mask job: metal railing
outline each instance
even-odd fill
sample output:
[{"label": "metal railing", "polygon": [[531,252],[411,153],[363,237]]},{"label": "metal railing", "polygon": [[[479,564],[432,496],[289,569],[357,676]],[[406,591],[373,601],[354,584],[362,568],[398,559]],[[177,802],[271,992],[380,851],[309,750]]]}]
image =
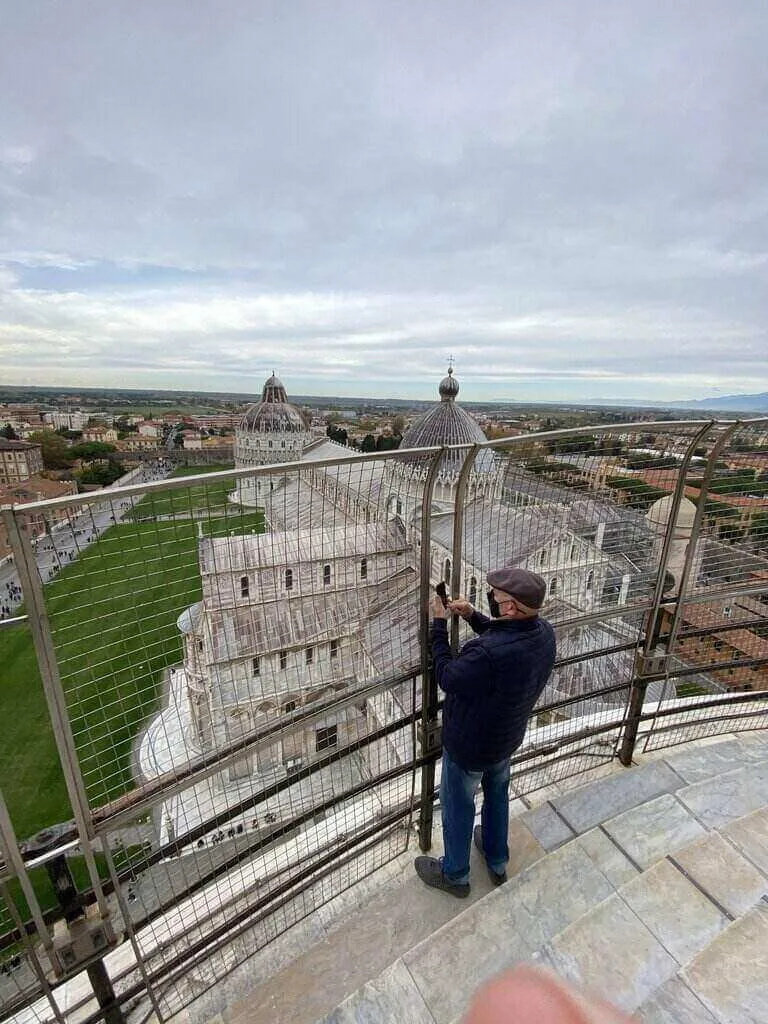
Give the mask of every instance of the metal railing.
[{"label": "metal railing", "polygon": [[[449,446],[363,455],[318,442],[297,462],[163,479],[151,464],[131,486],[8,508],[1,514],[14,556],[0,580],[3,721],[8,722],[0,779],[11,814],[0,805],[0,1006],[4,1016],[32,1019],[166,1019],[220,977],[352,884],[407,850],[415,834],[422,849],[430,848],[440,747],[440,696],[429,669],[428,598],[438,579],[485,611],[485,574],[509,562],[541,573],[548,585],[545,613],[557,629],[558,661],[513,761],[512,796],[526,795],[616,759],[629,765],[636,751],[768,724],[768,423],[672,421],[612,425],[526,435],[469,447]],[[458,620],[451,625],[454,648],[466,637]]]}]

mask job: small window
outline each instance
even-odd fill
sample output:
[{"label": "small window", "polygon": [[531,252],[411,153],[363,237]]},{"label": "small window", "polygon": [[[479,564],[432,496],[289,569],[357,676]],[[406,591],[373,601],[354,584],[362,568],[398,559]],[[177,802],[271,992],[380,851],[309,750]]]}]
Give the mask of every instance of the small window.
[{"label": "small window", "polygon": [[285,589],[290,591],[293,587],[293,570],[289,568],[285,570],[284,578],[285,582]]},{"label": "small window", "polygon": [[199,639],[197,641],[197,648],[198,652],[202,653],[204,648],[204,644],[203,640]]},{"label": "small window", "polygon": [[331,568],[330,564],[326,564],[323,568],[323,584],[328,587],[331,583]]},{"label": "small window", "polygon": [[586,591],[588,592],[592,591],[594,578],[594,573],[590,572],[586,579]]},{"label": "small window", "polygon": [[287,664],[288,656],[287,651],[281,650],[279,654],[279,663],[281,671],[287,669]]},{"label": "small window", "polygon": [[305,650],[305,661],[307,665],[312,664],[314,659],[314,647],[307,647]]},{"label": "small window", "polygon": [[240,579],[240,587],[241,597],[249,597],[249,580],[248,576],[242,576]]},{"label": "small window", "polygon": [[319,752],[326,749],[335,748],[338,744],[337,726],[334,725],[326,728],[319,728],[316,732],[316,751]]},{"label": "small window", "polygon": [[360,578],[364,580],[367,579],[368,571],[368,566],[367,559],[363,558],[360,563]]},{"label": "small window", "polygon": [[470,604],[474,604],[477,598],[477,578],[473,576],[470,580],[469,592],[468,599]]},{"label": "small window", "polygon": [[330,658],[333,659],[337,657],[338,653],[339,644],[338,640],[334,639],[330,641]]},{"label": "small window", "polygon": [[546,549],[545,549],[540,552],[539,559],[539,564],[543,566],[546,562],[548,553]]},{"label": "small window", "polygon": [[552,578],[550,582],[549,591],[549,595],[550,597],[554,596],[557,592],[558,584],[557,578]]},{"label": "small window", "polygon": [[291,713],[296,710],[297,706],[297,702],[294,700],[289,700],[283,704],[282,708],[282,712],[286,714]]},{"label": "small window", "polygon": [[260,676],[260,660],[257,656],[252,659],[252,676]]},{"label": "small window", "polygon": [[444,567],[443,578],[446,584],[450,584],[451,578],[451,559],[446,559],[444,563]]}]

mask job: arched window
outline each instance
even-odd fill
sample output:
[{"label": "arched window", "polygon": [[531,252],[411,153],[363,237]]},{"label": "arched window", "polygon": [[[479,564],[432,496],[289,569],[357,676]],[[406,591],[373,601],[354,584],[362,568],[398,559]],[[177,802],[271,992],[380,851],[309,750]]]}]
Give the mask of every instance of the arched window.
[{"label": "arched window", "polygon": [[539,565],[543,565],[547,562],[548,552],[546,548],[540,552],[539,561]]},{"label": "arched window", "polygon": [[240,579],[240,587],[241,597],[249,597],[249,580],[248,576],[242,576]]},{"label": "arched window", "polygon": [[314,648],[310,646],[305,649],[305,664],[309,665],[313,663],[314,655]]},{"label": "arched window", "polygon": [[285,590],[291,590],[293,586],[293,570],[289,568],[285,570],[284,579],[285,577]]},{"label": "arched window", "polygon": [[444,568],[443,577],[446,584],[450,584],[451,578],[451,559],[446,559],[444,563]]},{"label": "arched window", "polygon": [[585,588],[587,592],[591,591],[593,587],[594,577],[594,573],[590,571],[586,579]]},{"label": "arched window", "polygon": [[575,543],[571,545],[569,555],[569,560],[572,561],[576,558],[576,552],[577,548]]},{"label": "arched window", "polygon": [[473,576],[470,580],[469,592],[468,599],[470,603],[474,605],[476,601],[477,597],[477,578]]},{"label": "arched window", "polygon": [[339,642],[335,639],[330,640],[330,647],[329,652],[331,660],[332,659],[336,658],[338,654]]},{"label": "arched window", "polygon": [[323,584],[328,587],[331,583],[331,568],[330,564],[323,565]]},{"label": "arched window", "polygon": [[360,563],[360,578],[364,580],[367,579],[368,571],[368,566],[367,559],[363,558]]},{"label": "arched window", "polygon": [[402,503],[400,499],[397,499],[396,504],[396,512],[397,514],[401,514],[403,509],[402,507]]},{"label": "arched window", "polygon": [[557,593],[558,585],[558,581],[556,577],[553,577],[550,582],[549,589],[549,596],[552,597]]},{"label": "arched window", "polygon": [[281,650],[279,653],[279,663],[281,671],[287,668],[288,655],[286,650]]}]

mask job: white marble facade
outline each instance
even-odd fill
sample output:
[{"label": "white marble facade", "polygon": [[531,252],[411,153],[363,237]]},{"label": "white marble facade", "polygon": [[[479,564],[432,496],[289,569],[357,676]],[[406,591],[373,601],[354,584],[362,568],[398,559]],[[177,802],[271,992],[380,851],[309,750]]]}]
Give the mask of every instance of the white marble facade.
[{"label": "white marble facade", "polygon": [[[421,502],[428,466],[424,456],[323,467],[318,462],[346,453],[331,441],[311,441],[302,414],[287,402],[284,386],[273,376],[266,382],[262,402],[247,413],[238,432],[237,467],[295,462],[303,469],[264,476],[260,487],[243,479],[230,500],[265,509],[267,533],[199,540],[202,600],[181,614],[178,623],[184,638],[184,662],[179,676],[187,690],[183,712],[175,711],[176,762],[222,747],[336,692],[350,693],[374,678],[393,677],[419,666],[418,623]],[[645,585],[636,549],[629,560],[620,541],[605,545],[606,527],[599,505],[590,505],[589,514],[559,500],[510,500],[501,460],[486,448],[468,480],[458,587],[480,610],[487,610],[485,576],[494,567],[512,563],[539,573],[548,581],[547,615],[565,622],[606,604],[626,604],[630,588]],[[289,772],[412,710],[413,684],[403,684],[368,702],[328,716],[220,772],[212,786],[229,800],[238,787]],[[447,460],[439,475],[440,492],[432,503],[430,553],[432,582],[453,579],[453,504],[460,465]],[[554,699],[589,693],[597,684],[628,677],[623,655],[566,665],[555,673],[548,692]],[[632,638],[632,625],[616,617],[609,622],[561,631],[560,654],[574,656]],[[360,752],[358,770],[383,769],[411,755],[395,733]],[[451,375],[442,383],[440,415],[422,418],[430,430],[444,417],[453,430],[468,417],[454,402],[457,385]],[[639,549],[652,558],[655,529],[634,515],[632,529],[642,533]],[[438,443],[440,438],[417,436],[417,443]],[[622,537],[614,522],[612,537]]]}]

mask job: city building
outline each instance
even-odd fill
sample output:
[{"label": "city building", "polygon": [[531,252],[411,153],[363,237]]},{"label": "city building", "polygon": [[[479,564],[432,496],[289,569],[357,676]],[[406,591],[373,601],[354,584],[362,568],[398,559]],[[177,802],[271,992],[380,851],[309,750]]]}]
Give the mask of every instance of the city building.
[{"label": "city building", "polygon": [[0,436],[0,486],[13,486],[44,470],[41,445],[23,441],[8,440]]},{"label": "city building", "polygon": [[118,440],[118,432],[114,427],[98,424],[96,425],[84,428],[82,435],[82,442],[97,442],[113,444]]},{"label": "city building", "polygon": [[82,431],[88,422],[89,414],[81,411],[69,411],[58,410],[50,412],[44,413],[43,418],[44,422],[55,430],[64,429],[75,431]]},{"label": "city building", "polygon": [[138,434],[145,437],[158,438],[162,437],[164,430],[164,422],[156,420],[142,420],[138,425]]}]

